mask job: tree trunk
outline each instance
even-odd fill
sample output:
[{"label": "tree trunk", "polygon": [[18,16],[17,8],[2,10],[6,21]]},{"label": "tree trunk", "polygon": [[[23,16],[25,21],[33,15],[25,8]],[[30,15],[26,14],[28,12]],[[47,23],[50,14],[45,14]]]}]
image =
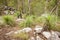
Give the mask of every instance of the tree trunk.
[{"label": "tree trunk", "polygon": [[22,0],[17,0],[17,10],[20,11],[18,17],[19,19],[19,17],[22,18],[22,12],[20,8],[21,6],[21,2],[20,1]]},{"label": "tree trunk", "polygon": [[49,13],[48,6],[48,4],[50,0],[46,0],[45,3],[45,13]]},{"label": "tree trunk", "polygon": [[8,6],[7,0],[4,0],[3,3],[5,6]]},{"label": "tree trunk", "polygon": [[31,0],[28,0],[28,6],[29,12],[28,10],[28,15],[30,15],[31,11],[31,4],[30,6]]},{"label": "tree trunk", "polygon": [[58,0],[56,0],[56,6],[57,4],[56,11],[56,21],[57,23],[58,12]]},{"label": "tree trunk", "polygon": [[24,2],[26,1],[22,0],[22,14],[26,13],[25,12],[25,7],[23,6],[25,6]]}]

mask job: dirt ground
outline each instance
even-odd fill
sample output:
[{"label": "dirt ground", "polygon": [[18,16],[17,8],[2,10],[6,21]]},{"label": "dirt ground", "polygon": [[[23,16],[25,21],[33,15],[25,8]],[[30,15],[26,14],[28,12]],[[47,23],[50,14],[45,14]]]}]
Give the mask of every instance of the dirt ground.
[{"label": "dirt ground", "polygon": [[21,40],[21,38],[15,38],[5,35],[7,33],[13,30],[14,31],[18,30],[20,28],[16,27],[4,27],[0,29],[0,40]]}]

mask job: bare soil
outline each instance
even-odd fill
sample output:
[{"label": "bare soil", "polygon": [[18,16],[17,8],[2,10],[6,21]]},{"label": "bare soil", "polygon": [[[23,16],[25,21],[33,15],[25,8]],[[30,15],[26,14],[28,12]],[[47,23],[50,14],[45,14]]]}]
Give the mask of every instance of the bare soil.
[{"label": "bare soil", "polygon": [[13,30],[14,31],[18,30],[20,28],[18,27],[4,27],[0,29],[0,40],[21,40],[21,38],[15,38],[5,35],[7,33]]}]

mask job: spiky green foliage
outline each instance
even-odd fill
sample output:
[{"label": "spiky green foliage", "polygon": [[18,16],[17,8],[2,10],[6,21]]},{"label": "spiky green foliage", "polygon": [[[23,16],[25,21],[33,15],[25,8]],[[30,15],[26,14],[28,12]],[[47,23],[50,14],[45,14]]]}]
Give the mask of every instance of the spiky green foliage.
[{"label": "spiky green foliage", "polygon": [[48,14],[49,15],[44,16],[45,20],[45,26],[46,26],[48,30],[55,30],[56,28],[56,18],[57,20],[56,15],[52,15]]},{"label": "spiky green foliage", "polygon": [[34,16],[27,16],[25,20],[26,21],[24,21],[20,23],[20,27],[32,27],[34,24]]},{"label": "spiky green foliage", "polygon": [[3,19],[4,23],[10,26],[15,26],[16,23],[15,22],[13,17],[9,15],[5,15],[7,16],[3,16]]}]

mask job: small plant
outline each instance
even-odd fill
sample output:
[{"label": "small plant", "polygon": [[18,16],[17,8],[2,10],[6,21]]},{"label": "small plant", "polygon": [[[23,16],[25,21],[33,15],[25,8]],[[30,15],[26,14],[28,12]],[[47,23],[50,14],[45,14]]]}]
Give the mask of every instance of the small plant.
[{"label": "small plant", "polygon": [[36,17],[35,19],[35,23],[40,25],[44,23],[45,20],[44,17],[38,16],[40,17]]},{"label": "small plant", "polygon": [[7,16],[3,16],[4,23],[10,26],[15,26],[15,22],[13,17],[10,15],[5,15]]},{"label": "small plant", "polygon": [[44,15],[45,21],[45,25],[44,25],[46,29],[51,30],[55,30],[56,28],[56,23],[55,25],[56,19],[56,15],[51,15],[49,14],[45,17]]},{"label": "small plant", "polygon": [[31,26],[35,25],[34,18],[34,16],[27,16],[25,20],[26,21],[24,21],[19,24],[21,28],[22,27],[33,27]]}]

